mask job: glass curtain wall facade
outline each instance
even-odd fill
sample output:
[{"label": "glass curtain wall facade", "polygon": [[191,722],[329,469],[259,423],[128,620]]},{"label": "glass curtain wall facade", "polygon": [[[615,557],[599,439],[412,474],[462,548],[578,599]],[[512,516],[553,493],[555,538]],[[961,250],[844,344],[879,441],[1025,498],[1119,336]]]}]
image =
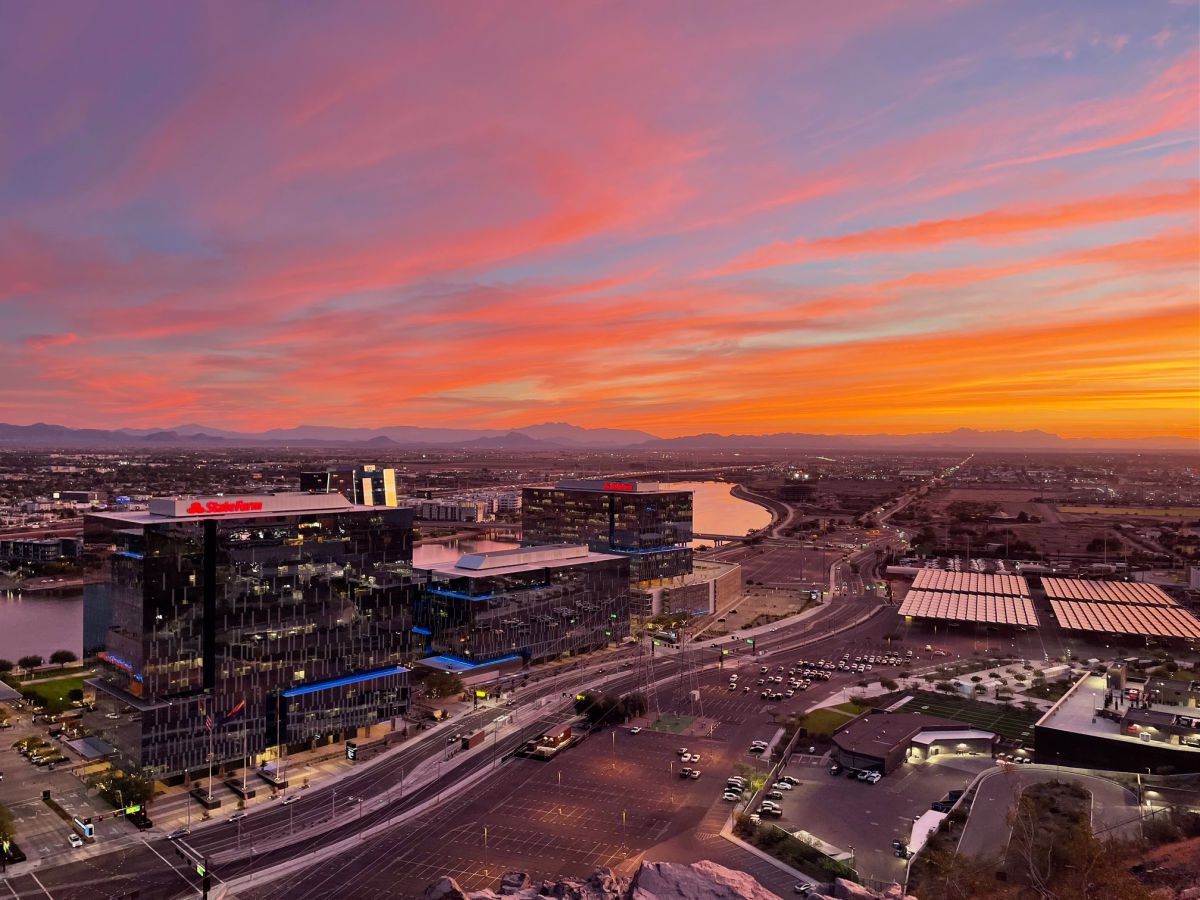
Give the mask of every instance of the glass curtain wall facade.
[{"label": "glass curtain wall facade", "polygon": [[416,640],[424,640],[426,653],[450,655],[479,664],[519,654],[528,663],[599,649],[630,634],[630,587],[629,562],[623,558],[609,558],[567,566],[536,568],[491,575],[463,575],[430,572],[417,598],[414,614]]},{"label": "glass curtain wall facade", "polygon": [[[113,746],[126,764],[162,778],[207,767],[210,742],[217,763],[253,756],[282,741],[292,746],[335,739],[353,730],[402,715],[408,704],[407,676],[402,668],[412,593],[412,518],[409,510],[355,508],[347,502],[345,510],[180,519],[143,514],[98,514],[85,516],[85,559],[88,581],[107,586],[108,604],[95,606],[85,630],[105,637],[96,685],[98,705],[86,723]],[[348,675],[367,676],[342,685]]]},{"label": "glass curtain wall facade", "polygon": [[528,544],[583,543],[596,552],[619,554],[629,558],[633,582],[643,582],[680,576],[692,572],[692,552],[689,546],[693,530],[693,494],[689,491],[610,491],[559,486],[524,488],[522,494],[522,538]]}]

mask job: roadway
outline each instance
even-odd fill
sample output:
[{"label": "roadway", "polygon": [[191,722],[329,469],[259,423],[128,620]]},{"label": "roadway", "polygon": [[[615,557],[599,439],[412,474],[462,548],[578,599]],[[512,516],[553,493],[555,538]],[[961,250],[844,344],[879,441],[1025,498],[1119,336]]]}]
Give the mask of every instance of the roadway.
[{"label": "roadway", "polygon": [[1091,794],[1091,826],[1095,833],[1103,833],[1104,839],[1134,839],[1140,837],[1142,812],[1135,794],[1117,783],[1098,776],[1083,774],[1048,766],[1003,766],[993,769],[982,777],[958,846],[958,852],[979,857],[995,857],[1003,854],[1008,844],[1012,828],[1010,814],[1026,787],[1044,781],[1063,781],[1077,784]]},{"label": "roadway", "polygon": [[[634,659],[637,647],[601,655],[521,687],[517,707],[482,710],[460,718],[454,726],[464,732],[485,726],[501,713],[516,712],[519,731],[497,741],[492,752],[440,764],[442,770],[430,783],[411,789],[400,784],[404,775],[423,761],[446,755],[446,734],[433,732],[386,756],[365,763],[361,769],[334,784],[305,791],[301,800],[288,806],[273,804],[255,809],[239,822],[218,821],[196,826],[184,842],[189,852],[216,860],[211,870],[221,880],[246,876],[280,864],[303,865],[304,858],[348,835],[398,818],[456,784],[478,776],[533,737],[570,716],[562,705],[546,716],[533,709],[535,702],[586,688],[605,677],[604,690],[624,693],[638,688],[640,677],[635,667],[602,677],[597,670]],[[136,888],[143,897],[188,896],[197,880],[168,839],[152,838],[108,853],[97,848],[86,858],[7,880],[10,894],[20,897],[52,897],[58,900],[125,896]],[[877,605],[865,598],[840,598],[802,621],[758,629],[757,645],[763,664],[785,662],[802,647],[815,656],[855,644],[880,647],[891,623],[888,615],[875,615],[851,637],[839,633]],[[679,655],[663,654],[655,661],[655,674],[666,684],[678,684]],[[712,648],[717,642],[702,642],[692,656],[696,663],[705,663],[704,647]],[[758,710],[763,711],[756,694],[751,694]]]}]

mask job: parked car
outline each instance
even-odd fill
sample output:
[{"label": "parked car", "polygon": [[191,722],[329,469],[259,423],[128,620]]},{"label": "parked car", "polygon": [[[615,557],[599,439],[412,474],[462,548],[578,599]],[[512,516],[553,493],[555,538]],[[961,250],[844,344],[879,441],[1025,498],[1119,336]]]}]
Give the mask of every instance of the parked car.
[{"label": "parked car", "polygon": [[691,780],[698,780],[701,776],[701,770],[692,769],[689,776]]},{"label": "parked car", "polygon": [[68,835],[68,843],[71,848],[83,848],[84,842],[77,833],[73,832]]},{"label": "parked car", "polygon": [[688,778],[692,770],[689,768],[682,768],[679,773],[679,777],[682,779]]},{"label": "parked car", "polygon": [[783,793],[777,790],[771,790],[765,795],[767,799],[776,800],[783,800]]},{"label": "parked car", "polygon": [[642,729],[641,726],[635,726],[631,728],[630,727],[629,732],[632,736],[640,733]]},{"label": "parked car", "polygon": [[835,776],[840,774],[843,770],[842,766],[837,763],[833,763],[830,767],[830,774]]}]

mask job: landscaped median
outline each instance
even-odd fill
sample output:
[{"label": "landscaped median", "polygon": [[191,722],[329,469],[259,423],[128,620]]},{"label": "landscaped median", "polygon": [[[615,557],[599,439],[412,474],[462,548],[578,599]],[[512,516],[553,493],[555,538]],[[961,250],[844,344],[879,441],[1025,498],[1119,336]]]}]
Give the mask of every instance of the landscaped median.
[{"label": "landscaped median", "polygon": [[814,846],[801,840],[786,830],[774,824],[754,824],[746,813],[735,816],[733,833],[736,837],[761,850],[788,866],[797,870],[819,882],[829,882],[837,877],[861,883],[861,879],[853,868],[829,856]]}]

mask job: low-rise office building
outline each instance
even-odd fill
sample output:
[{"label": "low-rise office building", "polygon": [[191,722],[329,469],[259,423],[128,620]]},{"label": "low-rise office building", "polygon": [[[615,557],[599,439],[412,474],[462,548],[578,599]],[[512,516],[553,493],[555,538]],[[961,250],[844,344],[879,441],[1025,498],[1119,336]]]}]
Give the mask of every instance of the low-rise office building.
[{"label": "low-rise office building", "polygon": [[1156,774],[1200,773],[1200,713],[1195,706],[1153,701],[1141,681],[1115,682],[1111,677],[1087,673],[1035,724],[1035,760],[1040,763]]},{"label": "low-rise office building", "polygon": [[103,602],[85,602],[85,632],[103,642],[98,676],[90,682],[97,695],[97,710],[87,714],[87,724],[112,750],[119,764],[163,779],[205,769],[210,748],[217,764],[339,740],[402,715],[408,706],[408,672],[402,665],[412,591],[412,516],[408,510],[355,506],[340,494],[292,494],[154,499],[146,512],[98,512],[85,517],[85,565],[89,588]]},{"label": "low-rise office building", "polygon": [[455,563],[432,566],[418,571],[422,584],[415,602],[413,621],[414,643],[422,643],[427,654],[458,658],[473,665],[515,657],[534,662],[597,649],[628,637],[630,624],[629,561],[623,557],[593,552],[583,545],[549,545],[462,555]]},{"label": "low-rise office building", "polygon": [[917,762],[940,756],[975,754],[991,755],[997,740],[995,733],[970,727],[967,723],[921,714],[872,710],[862,714],[836,731],[832,736],[833,760],[848,768],[872,770],[888,774],[907,761]]}]

